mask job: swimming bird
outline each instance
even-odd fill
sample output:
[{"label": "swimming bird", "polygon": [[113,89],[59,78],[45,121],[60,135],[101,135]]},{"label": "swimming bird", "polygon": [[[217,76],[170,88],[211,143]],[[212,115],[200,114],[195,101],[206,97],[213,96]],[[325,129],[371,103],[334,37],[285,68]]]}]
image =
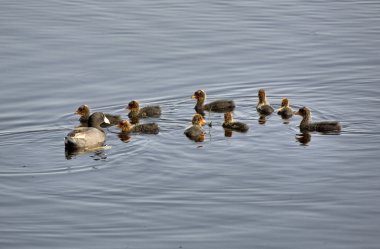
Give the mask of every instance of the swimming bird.
[{"label": "swimming bird", "polygon": [[135,119],[151,117],[160,117],[161,113],[161,108],[158,106],[148,106],[140,108],[139,102],[135,100],[129,102],[127,108],[129,111],[128,117],[132,120]]},{"label": "swimming bird", "polygon": [[280,115],[284,119],[288,119],[292,117],[294,113],[289,104],[289,100],[287,98],[283,98],[282,101],[281,106],[278,110],[277,114]]},{"label": "swimming bird", "polygon": [[201,114],[195,114],[192,119],[192,126],[188,127],[184,132],[185,135],[190,139],[195,141],[196,142],[203,142],[205,137],[205,133],[201,127],[207,123]]},{"label": "swimming bird", "polygon": [[265,90],[263,89],[259,89],[258,94],[258,102],[256,108],[260,115],[270,115],[274,110],[270,105],[267,99]]},{"label": "swimming bird", "polygon": [[100,124],[105,123],[109,123],[108,118],[101,112],[94,112],[88,119],[88,127],[78,127],[66,135],[65,140],[65,147],[68,149],[88,149],[95,148],[103,146],[106,139],[106,134],[100,126]]},{"label": "swimming bird", "polygon": [[129,121],[125,120],[121,120],[117,126],[117,127],[121,129],[123,133],[139,133],[154,134],[158,134],[160,129],[158,125],[156,123],[136,124],[131,124]]},{"label": "swimming bird", "polygon": [[[87,105],[82,105],[76,109],[78,110],[74,113],[80,116],[80,118],[79,120],[84,127],[87,126],[88,121],[90,116],[90,107]],[[108,120],[109,120],[109,124],[103,124],[100,126],[105,127],[106,127],[118,124],[118,122],[121,120],[121,116],[117,115],[110,114],[108,113],[104,113]]]},{"label": "swimming bird", "polygon": [[307,107],[303,107],[298,110],[299,111],[293,114],[298,115],[299,115],[303,118],[300,124],[300,128],[301,132],[308,131],[328,132],[331,131],[340,131],[341,129],[341,124],[337,121],[330,121],[312,122],[312,119],[311,112]]},{"label": "swimming bird", "polygon": [[236,131],[243,132],[247,132],[249,128],[250,127],[246,124],[241,122],[234,121],[233,118],[232,112],[228,112],[224,114],[224,122],[222,126],[227,129],[230,129]]},{"label": "swimming bird", "polygon": [[217,112],[223,113],[231,111],[233,111],[235,107],[235,104],[233,100],[217,100],[204,105],[204,103],[206,99],[206,93],[202,90],[198,90],[193,94],[192,98],[197,100],[197,102],[194,108],[198,114],[205,115],[204,111]]}]

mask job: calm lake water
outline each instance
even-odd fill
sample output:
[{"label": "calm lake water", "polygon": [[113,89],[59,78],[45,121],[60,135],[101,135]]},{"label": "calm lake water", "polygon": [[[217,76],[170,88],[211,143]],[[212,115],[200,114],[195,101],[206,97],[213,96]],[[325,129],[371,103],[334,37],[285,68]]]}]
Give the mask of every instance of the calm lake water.
[{"label": "calm lake water", "polygon": [[[380,3],[376,1],[267,1],[182,1],[166,0],[144,1],[19,1],[3,0],[0,4],[0,158],[0,248],[210,248],[379,248],[380,240],[380,149]],[[73,114],[79,105],[88,104],[93,110],[119,114],[126,118],[125,106],[132,99],[140,100],[142,105],[157,104],[163,108],[162,118],[143,121],[159,123],[161,130],[158,135],[134,135],[127,141],[120,141],[116,127],[107,129],[107,149],[66,158],[63,140],[66,134],[78,124],[78,117]],[[247,134],[232,133],[232,137],[225,137],[222,127],[222,114],[213,114],[206,118],[213,123],[203,143],[194,143],[183,135],[184,129],[190,125],[195,103],[190,97],[196,89],[205,89],[210,100],[231,98],[236,101],[235,119],[246,123],[251,127]],[[315,120],[340,120],[343,126],[342,133],[336,134],[312,133],[308,139],[299,137],[299,116],[285,123],[276,115],[269,116],[263,126],[256,111],[257,90],[265,87],[270,102],[276,109],[283,97],[288,97],[294,110],[305,105],[311,109]]]}]

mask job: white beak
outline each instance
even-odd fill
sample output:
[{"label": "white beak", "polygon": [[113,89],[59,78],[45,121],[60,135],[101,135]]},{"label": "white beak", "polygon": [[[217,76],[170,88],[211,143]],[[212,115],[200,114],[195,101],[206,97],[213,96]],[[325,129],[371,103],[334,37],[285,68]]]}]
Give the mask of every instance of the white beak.
[{"label": "white beak", "polygon": [[104,116],[104,123],[110,124],[110,122],[106,116]]}]

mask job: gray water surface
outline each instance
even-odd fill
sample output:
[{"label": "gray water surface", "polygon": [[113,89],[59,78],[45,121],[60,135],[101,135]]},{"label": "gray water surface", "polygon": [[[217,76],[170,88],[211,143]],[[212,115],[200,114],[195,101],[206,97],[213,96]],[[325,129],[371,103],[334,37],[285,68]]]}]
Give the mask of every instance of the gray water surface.
[{"label": "gray water surface", "polygon": [[[380,228],[379,106],[380,102],[380,3],[376,1],[234,1],[175,1],[169,0],[137,1],[4,1],[0,3],[0,227],[0,248],[290,248],[378,248]],[[116,127],[107,128],[107,149],[66,158],[63,140],[66,134],[78,124],[78,117],[73,114],[79,105],[88,104],[93,110],[119,114],[126,118],[125,105],[135,98],[143,105],[160,105],[163,110],[162,118],[143,120],[158,123],[162,129],[158,135],[134,135],[127,141],[120,141]],[[234,99],[236,103],[235,119],[247,123],[251,129],[245,134],[234,133],[226,138],[222,126],[223,114],[214,113],[206,118],[213,123],[212,128],[206,127],[207,136],[203,143],[194,143],[183,135],[184,129],[190,125],[195,103],[190,97],[198,89],[205,89],[209,101],[220,99]],[[338,134],[311,133],[309,138],[299,139],[299,116],[285,122],[275,114],[268,117],[265,124],[259,124],[259,116],[256,112],[257,90],[265,87],[272,105],[277,109],[283,97],[288,97],[294,110],[306,105],[311,109],[315,120],[340,120],[344,130]]]}]

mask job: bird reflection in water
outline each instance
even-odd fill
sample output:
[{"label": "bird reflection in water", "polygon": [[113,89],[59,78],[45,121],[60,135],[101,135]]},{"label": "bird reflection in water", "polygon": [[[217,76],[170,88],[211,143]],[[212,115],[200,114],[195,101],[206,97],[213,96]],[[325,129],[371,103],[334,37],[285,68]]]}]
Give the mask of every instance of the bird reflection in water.
[{"label": "bird reflection in water", "polygon": [[283,118],[282,120],[283,124],[289,124],[290,123],[289,119],[285,119]]},{"label": "bird reflection in water", "polygon": [[258,118],[258,123],[262,125],[264,125],[266,122],[266,115],[260,115],[259,120]]},{"label": "bird reflection in water", "polygon": [[[304,131],[296,135],[296,140],[302,145],[308,145],[311,141],[311,136],[312,138],[311,132]],[[315,134],[328,135],[340,135],[340,131],[331,131],[327,132],[315,132]]]},{"label": "bird reflection in water", "polygon": [[224,133],[225,137],[232,137],[233,131],[230,129],[224,129]]},{"label": "bird reflection in water", "polygon": [[302,133],[296,134],[296,140],[302,145],[308,145],[308,144],[311,140],[311,134],[308,132],[304,132]]},{"label": "bird reflection in water", "polygon": [[94,159],[92,160],[103,160],[107,159],[107,154],[105,153],[105,149],[110,148],[110,146],[105,146],[103,147],[89,150],[83,149],[71,149],[65,148],[65,158],[68,160],[74,159],[78,156],[89,154],[93,153],[94,154],[89,156],[92,158]]},{"label": "bird reflection in water", "polygon": [[119,139],[123,142],[126,143],[130,142],[131,136],[130,137],[129,133],[121,132],[118,134]]}]

